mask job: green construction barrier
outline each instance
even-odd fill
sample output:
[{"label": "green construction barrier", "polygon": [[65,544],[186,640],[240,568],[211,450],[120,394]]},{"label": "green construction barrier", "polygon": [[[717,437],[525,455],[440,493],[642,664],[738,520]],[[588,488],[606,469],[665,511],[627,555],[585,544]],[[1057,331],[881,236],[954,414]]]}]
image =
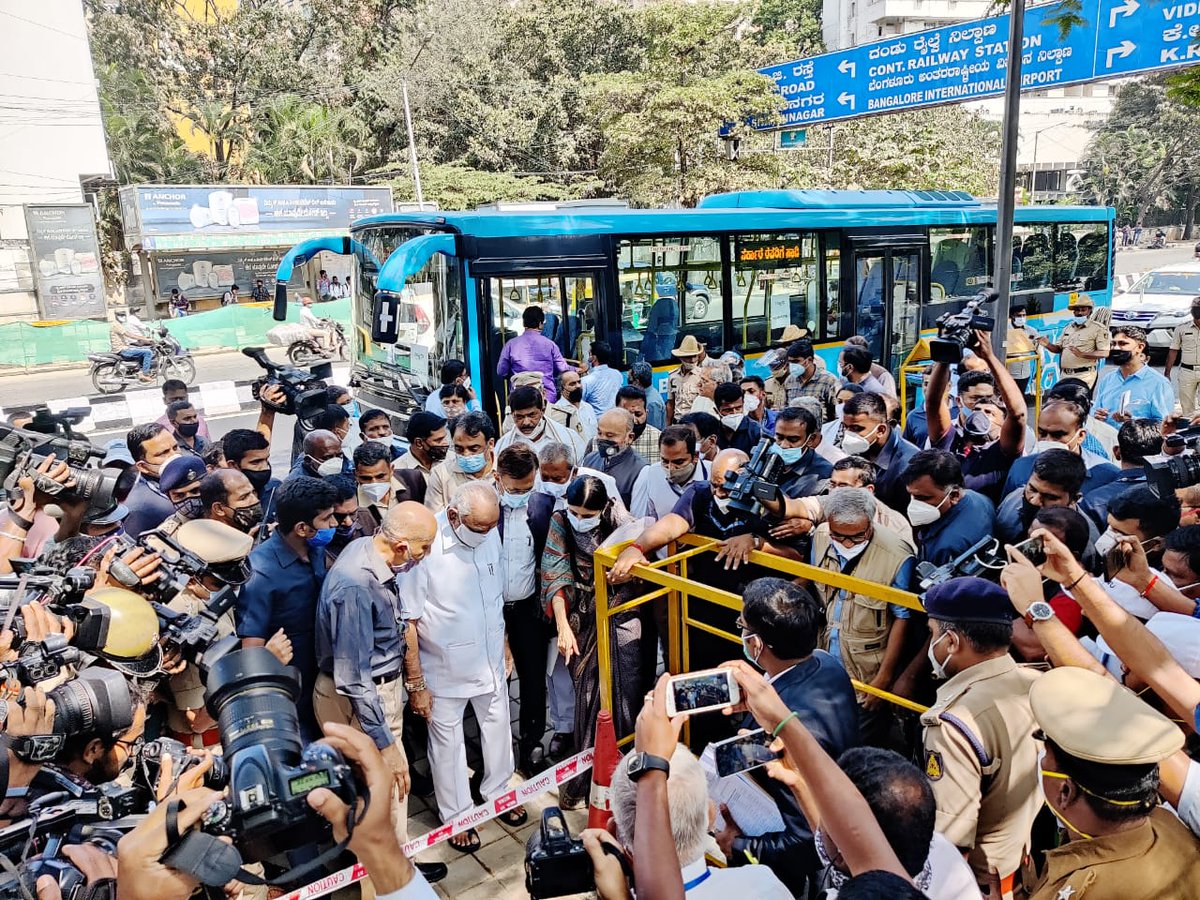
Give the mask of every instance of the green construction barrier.
[{"label": "green construction barrier", "polygon": [[[66,364],[86,361],[89,353],[110,351],[109,323],[92,320],[78,320],[67,324],[39,326],[24,322],[0,325],[0,365],[28,368],[53,364]],[[235,350],[250,346],[268,346],[267,332],[278,324],[272,317],[272,304],[229,306],[190,315],[183,318],[164,320],[162,324],[186,347],[193,350],[220,348]],[[314,311],[318,316],[337,320],[349,332],[351,314],[349,298],[315,304]],[[289,304],[287,322],[299,322],[299,304]]]}]

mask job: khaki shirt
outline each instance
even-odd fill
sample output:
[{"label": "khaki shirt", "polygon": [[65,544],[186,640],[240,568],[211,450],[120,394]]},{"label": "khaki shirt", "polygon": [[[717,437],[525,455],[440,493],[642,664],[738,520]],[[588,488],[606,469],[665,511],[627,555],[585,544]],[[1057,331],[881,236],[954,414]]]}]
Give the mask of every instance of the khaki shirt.
[{"label": "khaki shirt", "polygon": [[1177,327],[1174,331],[1170,349],[1178,351],[1178,363],[1190,366],[1200,366],[1200,328],[1194,322],[1190,321]]},{"label": "khaki shirt", "polygon": [[[1004,878],[1018,870],[1028,844],[1031,825],[1043,802],[1037,759],[1039,747],[1031,736],[1037,725],[1030,708],[1028,693],[1037,671],[1018,667],[1011,657],[1006,655],[977,664],[957,674],[939,688],[935,704],[920,719],[924,727],[922,764],[933,788],[937,808],[936,829],[958,847],[969,850],[967,860],[982,885],[987,882],[989,863]],[[947,718],[957,719],[972,737],[968,737]]]},{"label": "khaki shirt", "polygon": [[1081,324],[1072,322],[1066,326],[1058,343],[1062,348],[1060,363],[1060,369],[1069,369],[1096,368],[1099,360],[1081,356],[1075,351],[1108,353],[1111,345],[1111,335],[1108,327],[1088,318]]},{"label": "khaki shirt", "polygon": [[787,395],[785,385],[787,376],[786,372],[782,378],[772,376],[764,381],[764,387],[767,398],[767,404],[770,409],[781,410],[787,406]]},{"label": "khaki shirt", "polygon": [[[173,702],[168,706],[167,715],[168,726],[172,731],[186,734],[194,730],[185,715],[186,711],[204,707],[205,686],[197,666],[189,662],[182,672],[168,678]],[[189,589],[180,592],[168,605],[173,611],[193,615],[199,613],[207,603],[209,599],[201,599]],[[217,630],[218,638],[228,637],[237,631],[232,607],[217,620]]]},{"label": "khaki shirt", "polygon": [[1194,898],[1200,896],[1200,841],[1169,811],[1159,806],[1141,825],[1126,831],[1090,839],[1074,840],[1058,848],[1046,851],[1043,871],[1040,878],[1029,878],[1023,883],[1032,885],[1024,895],[1033,900],[1129,900],[1133,898]]},{"label": "khaki shirt", "polygon": [[668,377],[666,391],[667,395],[666,402],[674,401],[674,415],[676,420],[692,411],[692,407],[696,399],[700,396],[703,379],[698,366],[687,374],[683,374],[680,368],[671,372]]},{"label": "khaki shirt", "polygon": [[445,460],[435,465],[427,479],[427,489],[424,504],[427,508],[436,514],[447,507],[460,487],[472,481],[486,478],[490,484],[494,461],[490,461],[480,473],[472,474],[465,473],[460,469],[457,456],[451,453]]}]

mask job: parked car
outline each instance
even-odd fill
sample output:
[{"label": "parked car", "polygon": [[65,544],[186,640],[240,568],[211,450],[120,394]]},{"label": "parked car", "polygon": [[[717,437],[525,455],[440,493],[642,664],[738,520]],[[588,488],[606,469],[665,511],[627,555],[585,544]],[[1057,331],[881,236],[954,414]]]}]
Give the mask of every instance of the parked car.
[{"label": "parked car", "polygon": [[1111,325],[1134,324],[1147,331],[1150,350],[1166,350],[1170,345],[1174,328],[1190,320],[1190,311],[1192,300],[1200,295],[1200,262],[1176,264],[1155,269],[1144,274],[1125,291],[1121,292],[1114,298]]}]

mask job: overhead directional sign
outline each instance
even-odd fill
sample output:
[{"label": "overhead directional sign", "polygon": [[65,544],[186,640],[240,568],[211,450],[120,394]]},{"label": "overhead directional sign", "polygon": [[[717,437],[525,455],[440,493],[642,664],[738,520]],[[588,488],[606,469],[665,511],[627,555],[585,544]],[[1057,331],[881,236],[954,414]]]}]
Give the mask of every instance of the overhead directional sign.
[{"label": "overhead directional sign", "polygon": [[[783,122],[763,129],[787,128],[1003,95],[1008,61],[1008,14],[895,37],[758,70],[773,79],[786,104]],[[1056,18],[1063,12],[1060,2],[1027,9],[1022,60],[1022,90],[1038,90],[1200,63],[1200,1],[1188,0],[1083,0],[1079,14],[1084,20],[1062,38]]]}]

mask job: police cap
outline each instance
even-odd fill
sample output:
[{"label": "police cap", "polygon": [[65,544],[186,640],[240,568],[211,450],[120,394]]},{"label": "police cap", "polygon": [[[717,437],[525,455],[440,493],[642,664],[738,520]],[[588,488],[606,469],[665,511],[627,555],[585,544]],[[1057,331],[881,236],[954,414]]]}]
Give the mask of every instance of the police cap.
[{"label": "police cap", "polygon": [[207,465],[198,457],[187,455],[177,457],[164,466],[160,478],[160,488],[165,492],[180,489],[201,480],[207,472]]},{"label": "police cap", "polygon": [[175,533],[175,538],[181,546],[209,565],[218,565],[239,561],[248,556],[253,546],[253,540],[249,535],[221,522],[209,519],[197,519],[184,522]]},{"label": "police cap", "polygon": [[1017,614],[1005,590],[996,584],[979,577],[958,577],[932,587],[924,594],[925,611],[930,618],[950,622],[1010,624]]}]

